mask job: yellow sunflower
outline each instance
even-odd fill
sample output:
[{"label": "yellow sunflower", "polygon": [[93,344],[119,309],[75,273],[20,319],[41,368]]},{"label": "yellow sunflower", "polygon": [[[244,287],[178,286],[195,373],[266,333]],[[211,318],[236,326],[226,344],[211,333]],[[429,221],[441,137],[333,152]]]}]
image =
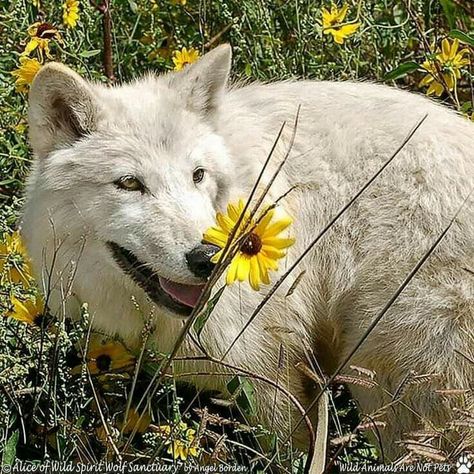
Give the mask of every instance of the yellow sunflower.
[{"label": "yellow sunflower", "polygon": [[441,50],[437,50],[434,58],[426,60],[421,66],[426,72],[426,76],[419,82],[419,87],[428,87],[426,93],[429,95],[441,96],[445,90],[452,91],[455,87],[457,81],[461,76],[461,68],[470,64],[470,60],[467,56],[470,54],[468,49],[465,48],[458,52],[460,42],[456,39],[451,43],[448,39],[444,39],[441,46]]},{"label": "yellow sunflower", "polygon": [[49,59],[53,59],[50,53],[49,42],[53,39],[59,42],[63,42],[61,36],[58,30],[52,24],[37,22],[28,27],[28,34],[30,38],[23,53],[26,56],[30,55],[33,51],[37,50],[41,62],[43,62],[43,52]]},{"label": "yellow sunflower", "polygon": [[172,59],[175,66],[174,70],[178,71],[182,70],[186,66],[195,62],[199,59],[199,52],[195,49],[191,47],[189,50],[184,46],[180,51],[175,51]]},{"label": "yellow sunflower", "polygon": [[5,233],[3,237],[3,242],[0,242],[0,281],[4,281],[6,279],[11,282],[16,284],[21,283],[23,286],[28,287],[30,283],[32,273],[30,260],[27,254],[25,246],[19,232],[15,231],[10,235]]},{"label": "yellow sunflower", "polygon": [[[247,210],[236,233],[234,241],[250,231],[244,241],[239,244],[240,248],[230,264],[227,272],[226,283],[230,285],[237,280],[242,282],[248,280],[252,288],[258,291],[261,283],[270,284],[268,270],[278,270],[277,261],[286,255],[285,249],[294,244],[295,239],[281,236],[282,232],[292,224],[292,218],[285,214],[272,221],[276,213],[274,209],[264,211],[258,219],[251,219]],[[204,234],[204,240],[221,248],[212,259],[214,263],[218,261],[237,222],[245,207],[243,199],[236,204],[229,204],[227,208],[227,214],[217,213],[217,226],[209,228]]]},{"label": "yellow sunflower", "polygon": [[87,354],[87,365],[91,374],[95,375],[113,372],[127,371],[133,369],[135,362],[135,357],[127,351],[127,349],[120,342],[112,341],[92,341]]},{"label": "yellow sunflower", "polygon": [[23,56],[19,58],[20,64],[19,68],[11,72],[12,76],[16,77],[15,84],[15,88],[17,92],[26,92],[29,85],[30,85],[42,66],[38,60],[34,58],[30,58]]},{"label": "yellow sunflower", "polygon": [[75,28],[79,19],[79,0],[67,0],[62,4],[63,12],[63,24],[69,28]]},{"label": "yellow sunflower", "polygon": [[196,436],[196,430],[189,427],[186,423],[181,421],[178,425],[173,428],[169,425],[162,425],[159,427],[160,433],[165,440],[165,445],[168,445],[167,453],[173,456],[174,459],[180,459],[184,461],[190,456],[195,457],[199,456],[199,447],[198,445],[199,441]]},{"label": "yellow sunflower", "polygon": [[345,39],[355,33],[360,26],[360,23],[343,24],[348,11],[348,5],[346,4],[340,9],[333,3],[330,11],[323,7],[322,12],[323,34],[332,34],[334,41],[338,44],[343,44]]},{"label": "yellow sunflower", "polygon": [[7,315],[19,321],[32,325],[41,325],[41,318],[43,317],[45,310],[45,306],[44,301],[41,295],[37,295],[36,298],[23,301],[13,296],[11,297],[12,308]]}]

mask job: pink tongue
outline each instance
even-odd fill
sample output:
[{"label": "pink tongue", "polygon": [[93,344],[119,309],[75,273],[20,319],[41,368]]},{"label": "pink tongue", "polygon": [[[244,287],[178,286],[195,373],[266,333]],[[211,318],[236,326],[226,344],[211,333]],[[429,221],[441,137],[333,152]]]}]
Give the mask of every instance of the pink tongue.
[{"label": "pink tongue", "polygon": [[175,299],[181,303],[193,308],[195,307],[205,285],[187,285],[181,284],[159,277],[159,281],[161,286],[163,290]]}]

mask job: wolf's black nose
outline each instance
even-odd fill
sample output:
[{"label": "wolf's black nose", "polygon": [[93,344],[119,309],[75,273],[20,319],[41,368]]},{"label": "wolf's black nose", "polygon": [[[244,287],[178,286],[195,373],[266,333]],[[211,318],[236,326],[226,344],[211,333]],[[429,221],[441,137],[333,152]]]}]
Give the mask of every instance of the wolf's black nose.
[{"label": "wolf's black nose", "polygon": [[192,273],[196,276],[200,278],[208,278],[210,275],[215,265],[215,264],[211,262],[211,258],[220,250],[217,246],[209,244],[201,244],[196,247],[186,254],[186,258],[187,264]]}]

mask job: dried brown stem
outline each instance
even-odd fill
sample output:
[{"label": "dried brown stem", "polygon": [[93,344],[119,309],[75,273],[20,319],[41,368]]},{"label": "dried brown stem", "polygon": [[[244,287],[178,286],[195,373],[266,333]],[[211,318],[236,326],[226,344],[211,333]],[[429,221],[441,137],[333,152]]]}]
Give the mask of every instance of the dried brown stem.
[{"label": "dried brown stem", "polygon": [[111,82],[115,81],[113,62],[113,54],[112,31],[112,23],[111,8],[112,0],[103,0],[101,4],[97,6],[98,11],[102,14],[103,36],[103,61],[104,71],[107,78]]}]

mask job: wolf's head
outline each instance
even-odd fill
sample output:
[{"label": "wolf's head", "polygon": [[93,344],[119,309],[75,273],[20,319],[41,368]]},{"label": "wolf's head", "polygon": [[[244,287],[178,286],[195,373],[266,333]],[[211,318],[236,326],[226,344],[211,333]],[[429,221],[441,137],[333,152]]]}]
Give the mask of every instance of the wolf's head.
[{"label": "wolf's head", "polygon": [[[77,241],[84,235],[88,251],[89,262],[95,260],[98,267],[123,274],[146,292],[151,299],[170,314],[185,316],[190,313],[212,268],[210,259],[217,249],[202,242],[203,231],[213,222],[216,211],[227,202],[232,171],[225,144],[216,132],[221,97],[225,89],[230,67],[231,55],[230,47],[222,46],[206,54],[201,60],[179,72],[174,72],[160,77],[150,76],[131,84],[109,88],[88,82],[63,65],[52,63],[43,67],[32,84],[29,109],[30,139],[36,159],[29,185],[25,215],[27,238],[34,247],[34,234],[43,232],[40,227],[51,227],[58,241]],[[35,252],[37,261],[41,250]]]}]

